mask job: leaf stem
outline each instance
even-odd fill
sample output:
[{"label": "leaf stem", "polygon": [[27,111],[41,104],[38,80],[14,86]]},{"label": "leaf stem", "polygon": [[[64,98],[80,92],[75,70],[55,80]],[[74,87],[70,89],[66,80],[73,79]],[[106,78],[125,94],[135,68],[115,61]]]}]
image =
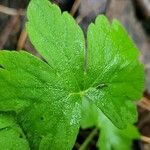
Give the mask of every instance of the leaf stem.
[{"label": "leaf stem", "polygon": [[90,142],[94,137],[97,133],[98,129],[97,128],[93,129],[93,130],[89,135],[84,142],[80,147],[79,150],[85,150],[86,149]]}]

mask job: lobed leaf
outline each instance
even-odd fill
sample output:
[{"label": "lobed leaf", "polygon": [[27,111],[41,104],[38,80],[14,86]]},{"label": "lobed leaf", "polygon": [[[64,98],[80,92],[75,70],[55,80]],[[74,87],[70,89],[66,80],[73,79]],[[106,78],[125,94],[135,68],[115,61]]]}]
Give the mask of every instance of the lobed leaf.
[{"label": "lobed leaf", "polygon": [[80,103],[79,103],[80,96],[76,95],[69,95],[69,93],[63,89],[63,85],[60,86],[61,82],[59,76],[58,79],[55,72],[46,63],[31,55],[25,52],[18,52],[0,51],[0,63],[2,67],[0,70],[0,93],[1,97],[0,104],[0,111],[8,112],[13,111],[17,114],[18,121],[22,128],[25,133],[26,137],[29,141],[31,149],[66,149],[71,149],[74,143],[78,130],[79,126],[80,114]]},{"label": "lobed leaf", "polygon": [[[88,42],[87,60],[86,60],[84,35],[82,31],[71,16],[67,12],[61,13],[60,9],[55,5],[48,2],[48,0],[31,0],[28,8],[27,17],[28,15],[27,30],[30,38],[34,46],[44,59],[43,61],[25,52],[9,52],[4,50],[0,52],[0,112],[13,112],[16,125],[16,127],[19,123],[19,131],[17,128],[17,133],[13,133],[16,137],[18,132],[24,132],[25,139],[27,139],[31,149],[36,149],[45,150],[50,149],[67,150],[72,148],[74,143],[80,126],[81,116],[81,108],[83,101],[90,101],[91,105],[96,105],[118,128],[124,128],[129,124],[133,123],[136,119],[136,109],[133,102],[139,99],[143,90],[144,78],[143,67],[138,61],[139,53],[131,40],[120,24],[116,20],[110,25],[105,16],[99,16],[94,24],[90,25],[87,36]],[[87,66],[85,67],[85,61],[87,61]],[[10,144],[10,149],[13,147]]]},{"label": "lobed leaf", "polygon": [[113,150],[111,149],[118,150],[131,150],[133,142],[133,140],[137,140],[140,139],[140,135],[136,127],[130,124],[131,125],[128,125],[126,129],[121,130],[119,129],[115,126],[112,123],[108,118],[107,119],[101,111],[99,115],[100,119],[100,123],[99,121],[101,131],[99,137],[97,144],[98,147],[103,150]]},{"label": "lobed leaf", "polygon": [[60,74],[62,78],[67,79],[67,88],[69,88],[70,87],[73,92],[78,92],[83,89],[82,85],[83,79],[84,53],[85,47],[84,36],[82,31],[73,18],[66,12],[61,13],[61,10],[55,5],[50,3],[46,0],[32,0],[28,8],[28,13],[27,13],[29,21],[28,20],[27,26],[27,30],[29,34],[29,36],[33,44],[37,50],[54,70],[59,74]]},{"label": "lobed leaf", "polygon": [[137,116],[137,112],[133,101],[138,100],[142,95],[143,88],[144,84],[144,72],[143,65],[139,61],[139,52],[123,28],[118,21],[114,20],[111,26],[105,16],[98,16],[95,23],[89,26],[87,38],[88,40],[88,58],[86,79],[85,86],[86,90],[88,87],[87,96],[97,107],[101,109],[106,116],[119,128],[125,128],[126,125],[135,122]]},{"label": "lobed leaf", "polygon": [[82,110],[82,114],[81,127],[84,129],[94,127],[100,129],[99,136],[97,143],[97,147],[101,150],[131,150],[133,140],[136,140],[140,138],[140,135],[137,129],[137,128],[130,124],[126,129],[121,130],[114,126],[110,120],[105,116],[103,112],[98,109],[95,105],[85,100],[83,102]]}]

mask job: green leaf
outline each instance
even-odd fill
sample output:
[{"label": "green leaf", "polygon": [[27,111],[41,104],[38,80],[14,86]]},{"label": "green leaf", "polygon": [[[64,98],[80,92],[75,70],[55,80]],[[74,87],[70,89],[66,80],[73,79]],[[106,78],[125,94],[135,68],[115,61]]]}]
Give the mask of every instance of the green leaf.
[{"label": "green leaf", "polygon": [[67,88],[71,88],[72,92],[78,92],[83,89],[82,85],[84,70],[83,72],[84,60],[84,55],[85,45],[84,36],[82,31],[73,18],[66,12],[61,13],[61,10],[55,5],[48,2],[48,0],[32,0],[28,8],[28,13],[27,13],[29,21],[28,20],[27,26],[27,30],[29,34],[29,36],[33,44],[37,50],[54,70],[58,73],[59,73],[61,77],[67,80]]},{"label": "green leaf", "polygon": [[19,149],[25,150],[29,150],[29,145],[27,139],[26,139],[24,134],[21,128],[20,127],[13,118],[12,116],[7,114],[1,113],[0,116],[0,145],[3,150],[21,150]]},{"label": "green leaf", "polygon": [[143,68],[138,59],[138,52],[134,45],[120,25],[116,21],[110,26],[104,16],[98,17],[95,26],[94,24],[90,25],[88,33],[88,57],[86,61],[84,36],[82,31],[75,21],[67,12],[61,13],[60,9],[46,0],[31,0],[27,13],[28,18],[27,29],[29,36],[34,46],[44,59],[43,61],[25,52],[14,52],[0,51],[0,112],[15,112],[18,124],[25,134],[31,149],[38,149],[45,150],[50,149],[67,150],[72,148],[74,143],[80,126],[81,114],[81,107],[83,99],[89,100],[92,104],[96,104],[113,123],[120,128],[124,127],[135,120],[136,116],[136,111],[132,101],[140,98],[143,88]]},{"label": "green leaf", "polygon": [[94,127],[96,126],[97,128],[99,121],[99,109],[95,106],[96,105],[92,103],[85,98],[84,98],[82,102],[82,112],[81,127],[84,129]]},{"label": "green leaf", "polygon": [[115,126],[110,121],[101,111],[99,116],[100,120],[100,126],[101,130],[98,142],[97,141],[97,145],[100,149],[105,150],[131,150],[132,145],[133,141],[133,140],[137,139],[136,140],[140,138],[140,135],[137,129],[137,128],[132,125],[127,125],[129,126],[125,129],[121,130],[119,129]]},{"label": "green leaf", "polygon": [[85,89],[88,89],[86,95],[90,101],[92,101],[97,107],[101,109],[106,116],[119,128],[125,128],[126,125],[135,122],[137,116],[137,112],[133,101],[137,100],[141,97],[143,89],[144,83],[144,72],[143,65],[139,63],[139,52],[123,28],[118,21],[114,20],[111,25],[109,23],[105,16],[98,16],[95,23],[89,26],[87,38],[88,40],[88,56],[86,80],[85,85]]},{"label": "green leaf", "polygon": [[80,116],[80,102],[79,104],[80,95],[69,94],[69,92],[64,90],[61,82],[62,78],[58,77],[57,79],[57,74],[45,63],[32,55],[25,52],[18,52],[0,51],[0,65],[2,66],[0,69],[0,93],[1,97],[0,102],[0,111],[15,111],[17,114],[18,122],[25,133],[26,137],[29,141],[31,149],[71,149],[74,143],[76,136],[78,132]]},{"label": "green leaf", "polygon": [[92,104],[88,101],[84,100],[83,103],[82,110],[82,114],[81,127],[84,129],[92,127],[96,127],[96,128],[100,129],[99,140],[98,138],[97,147],[101,150],[131,150],[131,148],[133,140],[138,139],[139,139],[140,135],[137,129],[137,128],[132,125],[127,125],[129,126],[125,129],[121,130],[119,129],[115,126],[112,123],[104,114],[103,112],[98,109],[97,108],[94,104]]}]

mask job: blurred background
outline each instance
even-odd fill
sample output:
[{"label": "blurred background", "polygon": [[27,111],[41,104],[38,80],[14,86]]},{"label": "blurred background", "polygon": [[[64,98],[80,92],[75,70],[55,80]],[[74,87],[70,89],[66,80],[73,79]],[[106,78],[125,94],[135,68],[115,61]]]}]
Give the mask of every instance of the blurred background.
[{"label": "blurred background", "polygon": [[[133,149],[136,150],[150,150],[150,0],[51,0],[60,6],[63,11],[68,11],[74,17],[81,27],[86,35],[87,28],[90,23],[93,22],[98,14],[104,14],[111,20],[116,17],[124,26],[129,34],[130,35],[141,52],[141,60],[144,64],[146,77],[145,91],[142,98],[137,104],[139,115],[139,119],[136,125],[142,135],[140,140],[135,142]],[[26,9],[30,0],[0,0],[0,49],[18,50],[22,49],[40,57],[33,47],[28,38],[27,34],[25,30],[26,14]],[[90,129],[85,131],[81,130],[77,140],[76,146],[83,142],[85,138],[89,133]],[[91,149],[96,149],[94,146],[96,140],[96,136],[90,144]]]}]

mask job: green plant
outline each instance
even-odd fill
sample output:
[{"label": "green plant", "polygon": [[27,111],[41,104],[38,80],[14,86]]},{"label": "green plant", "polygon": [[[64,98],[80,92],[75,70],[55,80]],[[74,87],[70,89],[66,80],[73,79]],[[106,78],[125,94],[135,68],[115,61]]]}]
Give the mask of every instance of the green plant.
[{"label": "green plant", "polygon": [[41,55],[45,61],[39,59],[26,52],[12,52],[4,50],[0,52],[0,127],[0,144],[5,149],[20,149],[61,150],[68,150],[72,148],[75,142],[81,122],[82,115],[81,111],[83,107],[83,100],[88,101],[93,105],[100,109],[111,122],[118,128],[123,129],[127,126],[134,123],[137,118],[137,113],[134,101],[139,99],[142,94],[144,82],[144,73],[143,65],[138,61],[139,52],[123,28],[117,20],[113,20],[111,26],[105,16],[98,16],[95,23],[89,26],[87,36],[87,52],[86,50],[84,37],[82,31],[71,16],[67,12],[61,13],[60,9],[55,5],[50,3],[46,0],[31,0],[28,10],[27,17],[28,15],[27,29],[30,39],[37,50]]},{"label": "green plant", "polygon": [[112,123],[103,113],[103,112],[98,109],[95,105],[85,100],[83,101],[82,114],[81,127],[84,129],[88,128],[95,127],[88,137],[82,145],[80,149],[81,150],[82,150],[86,149],[88,145],[97,132],[94,131],[97,131],[99,128],[100,130],[99,138],[97,142],[97,147],[101,149],[99,150],[131,150],[132,145],[132,141],[136,139],[136,140],[140,139],[140,135],[137,129],[131,124],[128,125],[126,129],[119,129],[115,126]]}]

